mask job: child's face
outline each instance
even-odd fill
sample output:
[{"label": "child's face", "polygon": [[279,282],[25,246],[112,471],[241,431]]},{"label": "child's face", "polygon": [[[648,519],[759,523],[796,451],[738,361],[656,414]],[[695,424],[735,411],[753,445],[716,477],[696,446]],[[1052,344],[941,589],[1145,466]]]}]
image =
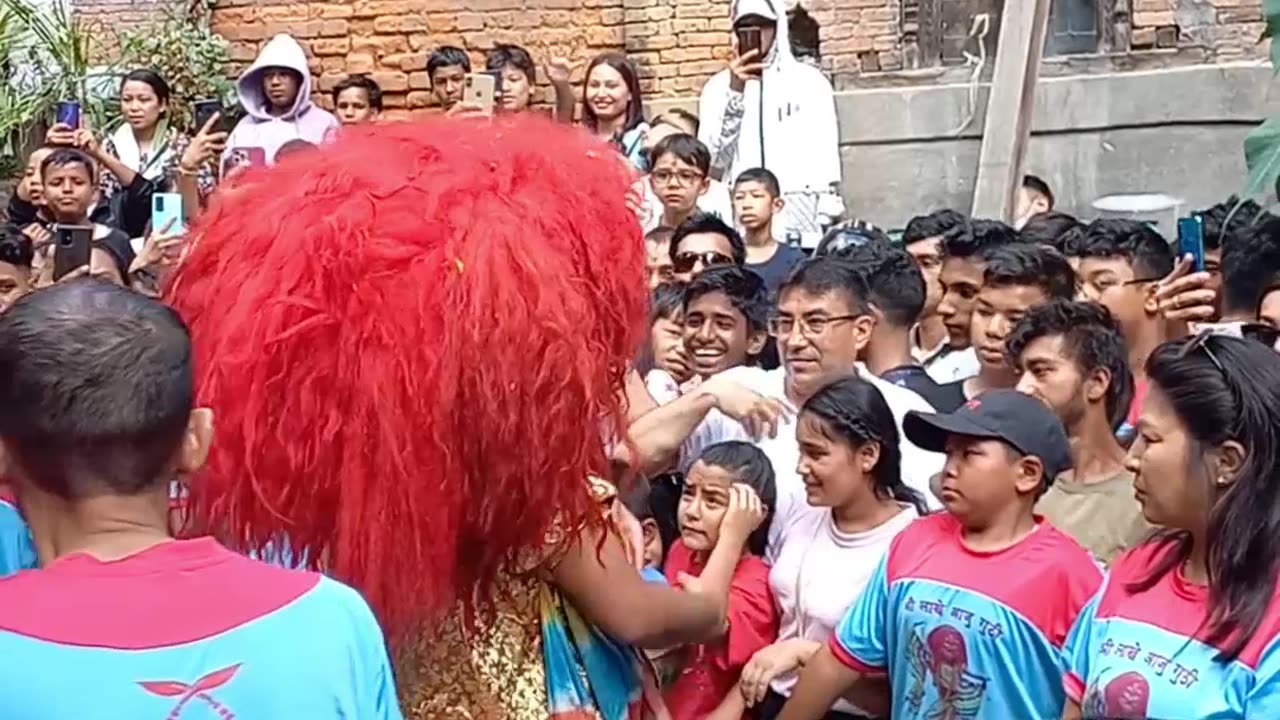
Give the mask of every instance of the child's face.
[{"label": "child's face", "polygon": [[1011,331],[1030,309],[1047,301],[1043,290],[1037,286],[1011,285],[1007,286],[984,287],[978,294],[972,312],[970,326],[970,344],[975,348],[980,364],[988,370],[1008,370],[1008,364],[1005,357],[1006,340]]},{"label": "child's face", "polygon": [[531,102],[532,96],[532,88],[528,77],[523,70],[514,65],[508,64],[500,70],[502,81],[500,99],[501,109],[507,112],[518,112],[527,109]]},{"label": "child's face", "polygon": [[644,556],[643,560],[646,567],[661,568],[663,561],[663,551],[660,532],[656,520],[649,518],[641,521],[644,546],[643,545]]},{"label": "child's face", "polygon": [[762,352],[766,337],[764,332],[753,332],[745,315],[734,306],[730,298],[723,292],[718,291],[701,295],[688,303],[684,316],[684,343],[695,372],[704,378],[736,366],[745,365],[752,356]]},{"label": "child's face", "polygon": [[82,223],[86,221],[96,193],[96,187],[89,169],[79,162],[47,168],[43,175],[43,196],[55,220],[64,223]]},{"label": "child's face", "polygon": [[364,88],[352,87],[344,90],[338,94],[335,104],[336,114],[343,125],[351,125],[368,123],[374,120],[378,114],[371,106],[367,92]]},{"label": "child's face", "polygon": [[53,150],[46,148],[39,148],[31,153],[24,173],[22,189],[33,205],[41,206],[45,204],[43,193],[43,181],[41,173],[41,165]]},{"label": "child's face", "polygon": [[782,202],[773,196],[763,184],[755,181],[739,182],[734,189],[734,209],[738,222],[746,229],[750,231],[769,226],[776,211],[775,205],[780,206]]},{"label": "child's face", "polygon": [[879,459],[879,444],[865,443],[858,447],[836,438],[822,419],[811,413],[801,413],[797,426],[797,441],[801,450],[797,473],[804,483],[808,505],[819,507],[843,508],[859,502],[875,502],[873,479],[869,474]]},{"label": "child's face", "polygon": [[287,111],[292,109],[300,90],[301,79],[295,71],[289,69],[276,67],[269,67],[262,73],[262,79],[264,92],[272,108],[278,111]]},{"label": "child's face", "polygon": [[1001,441],[960,436],[949,436],[946,445],[946,462],[940,478],[939,497],[946,509],[966,524],[983,524],[1018,501],[1018,483],[1023,459],[1018,453]]},{"label": "child's face", "polygon": [[445,108],[450,108],[462,99],[465,86],[466,71],[461,65],[451,65],[437,68],[431,75],[432,91],[439,105]]},{"label": "child's face", "polygon": [[0,262],[0,313],[5,310],[29,291],[30,270],[26,268],[17,266],[4,262]]},{"label": "child's face", "polygon": [[683,330],[679,317],[674,318],[660,318],[653,323],[650,336],[651,348],[656,367],[669,373],[680,383],[690,378],[690,363],[684,343]]},{"label": "child's face", "polygon": [[714,548],[719,538],[720,527],[728,508],[731,488],[736,479],[728,470],[698,461],[691,467],[686,476],[684,489],[679,502],[678,517],[682,541],[688,549],[694,552],[708,552]]},{"label": "child's face", "polygon": [[673,281],[675,277],[669,250],[670,240],[666,241],[646,241],[646,269],[648,276],[648,287],[651,292],[660,284]]},{"label": "child's face", "polygon": [[709,180],[699,168],[680,159],[673,153],[668,152],[662,154],[655,160],[650,178],[653,189],[660,199],[667,213],[673,215],[682,215],[690,213],[696,208],[697,200],[709,189]]}]

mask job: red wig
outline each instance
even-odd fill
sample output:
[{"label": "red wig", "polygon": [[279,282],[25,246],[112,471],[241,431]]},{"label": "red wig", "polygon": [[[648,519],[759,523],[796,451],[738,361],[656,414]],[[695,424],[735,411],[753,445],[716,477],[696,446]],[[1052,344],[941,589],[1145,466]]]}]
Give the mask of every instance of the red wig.
[{"label": "red wig", "polygon": [[586,476],[607,472],[605,439],[621,436],[621,386],[644,322],[643,246],[637,221],[625,202],[632,174],[611,149],[576,130],[534,118],[392,124],[347,134],[333,146],[242,177],[193,229],[197,242],[172,284],[174,305],[190,326],[195,347],[199,401],[215,410],[216,435],[209,467],[192,487],[192,521],[246,551],[286,536],[290,549],[364,592],[395,641],[460,601],[471,610],[487,608],[496,578],[540,546],[552,523],[600,522],[587,490]]}]

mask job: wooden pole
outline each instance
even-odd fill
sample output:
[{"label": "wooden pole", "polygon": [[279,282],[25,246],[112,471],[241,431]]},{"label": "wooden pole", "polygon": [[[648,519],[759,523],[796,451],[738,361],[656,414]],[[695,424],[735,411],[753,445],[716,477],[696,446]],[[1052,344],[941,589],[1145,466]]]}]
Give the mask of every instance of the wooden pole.
[{"label": "wooden pole", "polygon": [[1011,223],[1016,205],[1016,193],[1021,184],[1025,155],[1030,136],[1034,98],[1049,20],[1050,0],[1015,0],[1004,4],[994,74],[988,103],[973,205],[973,217],[1001,219]]}]

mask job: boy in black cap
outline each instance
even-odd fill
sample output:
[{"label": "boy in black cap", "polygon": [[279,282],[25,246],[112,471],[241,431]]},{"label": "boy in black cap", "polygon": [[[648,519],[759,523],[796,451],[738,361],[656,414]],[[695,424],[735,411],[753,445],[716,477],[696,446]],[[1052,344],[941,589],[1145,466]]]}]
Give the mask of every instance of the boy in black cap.
[{"label": "boy in black cap", "polygon": [[826,647],[807,667],[780,720],[819,719],[842,693],[870,714],[887,714],[883,699],[859,679],[888,675],[894,717],[981,717],[1044,718],[1060,716],[1064,698],[1062,644],[1075,618],[1101,584],[1102,574],[1086,550],[1031,512],[1036,500],[1072,461],[1067,437],[1056,415],[1040,401],[1012,390],[995,390],[973,399],[951,415],[908,413],[903,426],[908,439],[923,449],[948,453],[939,493],[947,512],[923,517],[897,536],[861,598],[850,608]]}]

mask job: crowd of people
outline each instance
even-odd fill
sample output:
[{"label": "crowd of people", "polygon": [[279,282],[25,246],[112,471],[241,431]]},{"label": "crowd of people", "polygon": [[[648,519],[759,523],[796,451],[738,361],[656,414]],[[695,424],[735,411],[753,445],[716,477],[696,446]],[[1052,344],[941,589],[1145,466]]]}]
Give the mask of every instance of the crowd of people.
[{"label": "crowd of people", "polygon": [[[604,54],[587,63],[582,98],[574,98],[569,61],[548,58],[552,116],[536,110],[537,64],[522,47],[497,46],[484,61],[499,90],[492,110],[468,100],[471,58],[457,47],[434,50],[427,66],[442,117],[422,124],[383,121],[380,87],[366,75],[346,78],[332,90],[333,114],[314,104],[305,51],[288,35],[273,38],[237,83],[243,115],[233,125],[214,115],[189,134],[169,124],[171,88],[150,69],[130,71],[119,85],[123,124],[108,135],[59,123],[30,157],[0,237],[0,577],[0,714],[20,720],[90,717],[418,718],[660,720],[1190,719],[1280,717],[1280,217],[1233,197],[1200,212],[1204,257],[1180,256],[1158,227],[1130,219],[1079,219],[1056,209],[1052,187],[1028,174],[1011,224],[923,207],[898,238],[845,214],[831,83],[790,51],[786,16],[769,0],[733,3],[734,57],[704,88],[698,110],[646,115],[635,68],[624,55]],[[59,261],[66,226],[93,228],[87,266]],[[156,228],[153,201],[180,195],[180,221]]]}]

